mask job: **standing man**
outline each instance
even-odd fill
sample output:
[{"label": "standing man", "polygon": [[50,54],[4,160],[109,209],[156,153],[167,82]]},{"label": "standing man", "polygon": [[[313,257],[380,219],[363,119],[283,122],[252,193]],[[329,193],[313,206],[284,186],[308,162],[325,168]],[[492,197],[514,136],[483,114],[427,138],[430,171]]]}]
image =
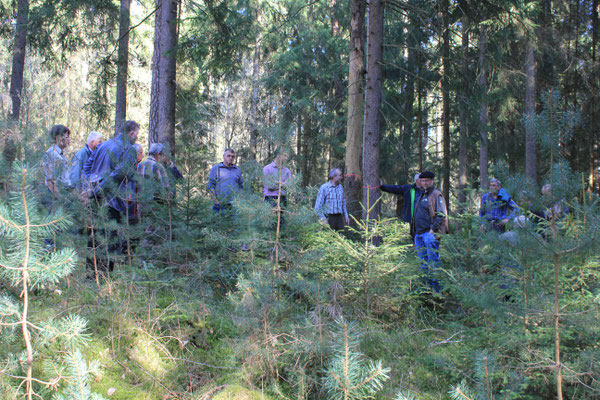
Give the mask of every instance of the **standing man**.
[{"label": "standing man", "polygon": [[493,178],[489,181],[489,193],[486,193],[482,196],[480,209],[479,213],[481,229],[484,232],[490,229],[503,234],[506,230],[506,225],[510,220],[514,216],[519,212],[518,206],[513,200],[508,192],[502,188],[500,180]]},{"label": "standing man", "polygon": [[52,205],[52,199],[59,195],[61,190],[70,186],[68,174],[69,163],[64,154],[64,150],[70,145],[70,131],[66,126],[60,125],[55,125],[50,129],[49,134],[53,141],[53,145],[45,152],[42,158],[42,164],[45,181],[45,185],[49,191],[50,197],[44,203],[51,207]]},{"label": "standing man", "polygon": [[332,230],[341,231],[349,224],[349,220],[344,193],[343,186],[341,185],[342,173],[340,169],[334,167],[329,174],[329,181],[322,185],[319,190],[315,204],[314,210],[322,222],[327,222]]},{"label": "standing man", "polygon": [[412,227],[412,222],[415,202],[419,197],[421,193],[421,183],[419,178],[420,172],[414,175],[414,184],[407,184],[399,186],[397,185],[381,185],[381,190],[384,192],[391,193],[403,197],[403,202],[402,221],[411,224],[410,230],[414,241],[414,231]]},{"label": "standing man", "polygon": [[419,175],[422,190],[415,204],[412,226],[414,230],[414,241],[418,256],[421,261],[421,269],[425,274],[426,278],[426,282],[435,292],[439,292],[440,288],[439,281],[433,277],[433,272],[439,265],[439,246],[440,240],[436,235],[448,233],[448,227],[447,210],[444,198],[441,192],[434,187],[434,173],[426,171]]},{"label": "standing man", "polygon": [[142,145],[139,143],[134,143],[133,146],[136,152],[136,165],[139,165],[140,161],[141,163],[144,157],[144,151]]},{"label": "standing man", "polygon": [[213,166],[209,174],[208,190],[214,202],[213,209],[216,213],[225,210],[231,210],[232,206],[231,204],[233,196],[243,189],[243,181],[241,171],[234,163],[235,159],[235,153],[233,149],[229,148],[224,151],[222,162]]},{"label": "standing man", "polygon": [[[287,199],[286,194],[283,188],[292,175],[289,169],[285,165],[289,157],[288,153],[282,150],[276,157],[274,161],[263,168],[263,172],[264,186],[263,191],[265,202],[269,203],[276,208],[278,197],[282,206],[287,206]],[[281,192],[279,192],[280,189],[279,180],[281,176]]]},{"label": "standing man", "polygon": [[148,197],[158,202],[164,202],[165,199],[168,192],[169,182],[167,172],[163,164],[165,156],[164,155],[164,145],[158,143],[154,143],[150,145],[148,158],[138,164],[137,171],[141,179],[144,178],[139,182],[142,190]]},{"label": "standing man", "polygon": [[164,150],[164,145],[159,143],[154,143],[150,145],[148,157],[143,162],[139,163],[137,171],[140,177],[139,186],[144,203],[139,205],[140,218],[146,219],[145,225],[144,238],[141,246],[157,253],[158,251],[157,247],[160,243],[162,238],[166,237],[164,227],[159,224],[160,228],[157,228],[157,219],[154,214],[158,204],[165,204],[170,194],[169,187],[169,180],[166,169],[163,164],[165,159]]},{"label": "standing man", "polygon": [[81,188],[82,184],[81,180],[82,176],[83,168],[92,153],[99,144],[103,142],[103,137],[101,133],[94,131],[89,133],[86,144],[83,148],[76,152],[71,161],[71,165],[69,171],[69,177],[71,185],[77,188]]},{"label": "standing man", "polygon": [[[84,166],[85,189],[100,204],[101,199],[106,199],[108,206],[108,218],[114,220],[119,224],[123,222],[123,218],[128,212],[128,193],[131,187],[131,181],[135,181],[136,165],[136,152],[133,146],[139,134],[139,123],[130,120],[125,122],[123,130],[114,137],[100,144],[91,155]],[[114,242],[109,247],[108,251],[123,253],[126,248],[122,240],[118,239],[118,232],[110,232],[110,239]],[[109,271],[113,270],[114,260],[109,260]]]}]

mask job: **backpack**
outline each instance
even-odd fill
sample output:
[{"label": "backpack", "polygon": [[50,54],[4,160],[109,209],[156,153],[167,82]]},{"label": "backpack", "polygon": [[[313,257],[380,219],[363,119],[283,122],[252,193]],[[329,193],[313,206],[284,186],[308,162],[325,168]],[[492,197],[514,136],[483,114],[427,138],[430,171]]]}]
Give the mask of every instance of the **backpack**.
[{"label": "backpack", "polygon": [[[442,194],[439,190],[435,189],[428,195],[429,207],[429,211],[432,222],[436,215],[436,211],[435,208],[439,197],[442,197],[442,200],[445,201]],[[437,233],[445,234],[449,233],[449,227],[447,215],[442,224],[441,224]]]}]

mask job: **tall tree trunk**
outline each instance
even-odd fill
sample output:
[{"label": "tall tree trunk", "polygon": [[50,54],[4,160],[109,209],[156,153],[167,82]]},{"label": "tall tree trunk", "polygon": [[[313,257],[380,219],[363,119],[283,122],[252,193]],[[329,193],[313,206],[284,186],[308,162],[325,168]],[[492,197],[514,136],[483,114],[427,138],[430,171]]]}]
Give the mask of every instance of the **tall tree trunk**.
[{"label": "tall tree trunk", "polygon": [[116,99],[115,116],[115,133],[117,134],[122,131],[124,123],[126,119],[127,111],[127,93],[128,71],[129,28],[130,24],[130,6],[131,0],[121,0],[121,4],[119,26],[119,43],[118,47],[117,74]]},{"label": "tall tree trunk", "polygon": [[151,93],[151,101],[149,131],[149,143],[161,143],[169,146],[172,153],[175,145],[175,111],[176,89],[176,54],[177,40],[178,0],[162,0],[157,3],[158,10],[156,14]]},{"label": "tall tree trunk", "polygon": [[[591,81],[592,93],[592,104],[590,108],[595,108],[595,101],[598,97],[598,68],[596,64],[596,47],[598,39],[598,30],[599,20],[598,15],[600,11],[599,8],[599,0],[593,0],[592,9],[592,77]],[[594,150],[596,143],[596,116],[594,110],[590,114],[590,122],[591,128],[588,137],[588,164],[589,172],[588,181],[590,193],[594,191],[595,179],[594,173],[595,167],[595,154]]]},{"label": "tall tree trunk", "polygon": [[[21,102],[24,76],[24,69],[27,40],[29,5],[29,0],[18,0],[17,11],[17,17],[14,44],[10,88],[10,95],[12,103],[12,113],[11,117],[14,121],[18,121],[20,117]],[[5,144],[3,152],[4,157],[10,164],[15,160],[17,153],[17,144],[14,138],[7,136],[5,139]]]},{"label": "tall tree trunk", "polygon": [[467,150],[469,130],[469,115],[467,102],[470,97],[469,92],[469,78],[468,61],[469,39],[469,19],[465,14],[461,28],[462,40],[462,55],[461,66],[462,82],[461,97],[459,101],[460,124],[459,153],[458,200],[460,210],[463,211],[463,206],[466,201],[466,195],[465,191],[467,184],[467,169],[468,163],[467,154]]},{"label": "tall tree trunk", "polygon": [[301,160],[302,162],[302,186],[305,187],[309,185],[310,181],[310,165],[311,153],[310,149],[313,142],[312,139],[313,135],[312,128],[312,123],[309,112],[306,110],[303,116],[303,121],[302,156]]},{"label": "tall tree trunk", "polygon": [[362,199],[361,170],[361,159],[364,104],[364,72],[365,4],[365,0],[350,0],[351,21],[349,66],[348,89],[348,106],[346,140],[345,167],[345,176],[344,187],[347,198],[348,213],[358,220],[361,215],[361,208],[360,203]]},{"label": "tall tree trunk", "polygon": [[419,148],[418,153],[418,170],[419,172],[423,171],[424,146],[423,139],[424,130],[423,127],[423,114],[422,97],[423,97],[421,85],[420,83],[417,84],[418,104],[418,135],[419,133],[418,144]]},{"label": "tall tree trunk", "polygon": [[[533,118],[535,114],[536,96],[536,70],[535,51],[530,38],[526,46],[526,53],[525,68],[526,76],[525,99],[525,119]],[[532,123],[525,123],[525,134],[526,138],[525,149],[526,177],[531,183],[537,183],[537,154],[536,133]]]},{"label": "tall tree trunk", "polygon": [[442,50],[443,66],[442,89],[443,113],[443,182],[442,189],[444,197],[446,201],[448,213],[450,209],[449,186],[450,188],[450,123],[450,105],[449,82],[450,65],[449,54],[450,50],[449,35],[449,18],[448,14],[449,0],[442,0],[443,37]]},{"label": "tall tree trunk", "polygon": [[372,220],[378,218],[381,207],[379,202],[380,192],[379,184],[380,180],[379,166],[380,158],[381,124],[382,82],[382,68],[384,20],[384,0],[370,0],[368,6],[367,53],[367,73],[365,95],[365,118],[363,133],[363,185],[363,205],[371,207],[370,213],[362,215]]},{"label": "tall tree trunk", "polygon": [[10,89],[10,94],[12,102],[12,118],[18,121],[20,116],[21,99],[24,77],[24,68],[26,51],[28,26],[29,0],[18,0],[17,13],[17,19],[13,54],[11,78]]},{"label": "tall tree trunk", "polygon": [[[336,167],[341,168],[344,163],[344,155],[339,149],[338,142],[338,138],[343,137],[345,127],[343,124],[343,119],[345,112],[344,107],[344,102],[346,95],[343,81],[341,76],[336,76],[334,80],[333,91],[333,104],[332,106],[334,118],[331,131],[331,137],[329,147],[329,153],[328,168]],[[329,9],[332,36],[335,37],[339,35],[339,21],[335,12],[337,0],[330,0]],[[343,57],[340,53],[340,61],[343,62]]]},{"label": "tall tree trunk", "polygon": [[[256,39],[253,60],[252,87],[250,113],[249,117],[250,143],[250,147],[249,152],[250,160],[256,161],[257,159],[256,152],[257,154],[258,129],[257,124],[257,112],[259,97],[260,62],[261,42],[260,34]],[[283,128],[287,130],[287,127]]]},{"label": "tall tree trunk", "polygon": [[479,70],[479,79],[478,81],[481,94],[481,98],[479,118],[480,146],[480,155],[479,159],[480,165],[480,182],[481,188],[486,190],[489,188],[488,165],[488,116],[489,118],[487,75],[488,75],[486,58],[487,48],[487,32],[485,27],[481,27],[479,42],[479,58],[478,62]]}]

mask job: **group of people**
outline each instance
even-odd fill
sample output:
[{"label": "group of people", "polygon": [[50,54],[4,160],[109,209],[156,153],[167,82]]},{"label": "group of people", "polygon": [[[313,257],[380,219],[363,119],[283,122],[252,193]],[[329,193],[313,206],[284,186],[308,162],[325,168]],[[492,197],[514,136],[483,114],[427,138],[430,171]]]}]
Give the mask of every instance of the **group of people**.
[{"label": "group of people", "polygon": [[[131,224],[137,224],[145,217],[151,215],[154,209],[153,204],[163,203],[174,196],[174,181],[183,177],[172,162],[164,145],[160,143],[151,144],[145,161],[142,146],[136,142],[139,134],[139,124],[134,121],[126,121],[121,132],[111,139],[104,141],[101,132],[91,132],[84,147],[78,150],[70,161],[64,155],[70,143],[70,130],[62,125],[54,125],[49,131],[54,143],[44,154],[42,162],[46,189],[45,203],[51,207],[54,199],[69,191],[78,193],[81,199],[94,199],[97,205],[107,205],[109,219],[121,223],[126,219]],[[441,192],[434,186],[434,172],[426,171],[415,175],[413,183],[402,185],[381,185],[382,191],[403,197],[402,220],[410,225],[410,233],[428,283],[434,291],[440,291],[440,285],[433,272],[439,264],[439,252],[440,236],[449,232],[446,202]],[[223,161],[213,166],[209,174],[207,189],[213,201],[213,209],[217,214],[226,211],[232,215],[232,203],[236,194],[243,190],[244,184],[241,170],[235,163],[236,152],[228,147],[223,154]],[[341,169],[334,168],[329,172],[328,181],[320,186],[313,210],[320,221],[336,231],[342,231],[350,223],[342,181],[343,177]],[[519,208],[498,179],[490,179],[489,192],[482,196],[479,214],[482,231],[505,232],[508,222],[518,216]],[[281,150],[272,162],[263,168],[263,200],[280,211],[287,206],[286,189],[293,175],[286,165],[290,153]],[[569,211],[562,201],[553,206],[553,215],[561,217]],[[145,205],[131,196],[139,191],[150,192]],[[145,232],[150,235],[157,231],[150,221]],[[550,194],[551,185],[545,185],[542,190],[543,195]],[[536,214],[541,219],[548,219],[547,210]],[[112,248],[123,249],[123,244]]]},{"label": "group of people", "polygon": [[[51,209],[57,200],[65,198],[71,193],[87,204],[100,208],[106,205],[108,218],[120,224],[126,222],[134,226],[144,218],[152,215],[154,204],[164,202],[173,196],[173,181],[184,177],[170,159],[164,145],[160,143],[152,143],[145,161],[142,146],[136,143],[140,127],[138,123],[130,120],[125,122],[122,130],[114,138],[104,141],[101,133],[94,131],[89,134],[85,146],[77,151],[70,162],[65,155],[65,151],[70,145],[70,129],[63,125],[56,125],[51,128],[49,133],[53,141],[52,146],[42,156],[42,167],[46,189],[43,198],[43,203]],[[114,240],[117,232],[112,232],[108,235],[114,242],[108,247],[111,252],[124,252],[124,241]],[[88,247],[95,249],[96,244],[94,238],[95,229],[91,227]],[[155,230],[153,224],[149,221],[146,231],[146,239],[150,239]],[[145,204],[141,204],[137,193],[145,193]],[[114,264],[113,259],[104,264],[110,271]]]}]

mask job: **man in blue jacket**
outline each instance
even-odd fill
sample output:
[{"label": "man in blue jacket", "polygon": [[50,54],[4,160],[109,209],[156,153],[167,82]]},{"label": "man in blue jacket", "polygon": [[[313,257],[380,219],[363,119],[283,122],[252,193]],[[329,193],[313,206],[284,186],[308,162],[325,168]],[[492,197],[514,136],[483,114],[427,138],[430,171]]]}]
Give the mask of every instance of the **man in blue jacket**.
[{"label": "man in blue jacket", "polygon": [[217,164],[212,167],[209,174],[208,189],[209,193],[213,200],[213,210],[217,212],[224,210],[231,210],[233,197],[243,189],[243,181],[241,171],[234,163],[235,159],[235,151],[229,148],[224,151],[223,158],[223,162]]},{"label": "man in blue jacket", "polygon": [[[84,166],[83,171],[85,185],[84,190],[91,198],[95,198],[98,205],[102,206],[105,199],[108,206],[108,218],[120,224],[128,213],[127,202],[128,197],[131,193],[131,186],[129,182],[135,179],[136,167],[136,151],[132,145],[136,142],[139,132],[139,124],[134,121],[126,121],[123,130],[114,137],[100,144],[91,155]],[[109,246],[109,251],[123,253],[125,249],[123,241],[118,239],[118,232],[111,232],[109,236],[113,241]],[[109,260],[109,271],[113,270],[114,260]],[[88,247],[92,247],[92,243],[88,243]]]},{"label": "man in blue jacket", "polygon": [[419,178],[420,173],[417,173],[414,177],[414,184],[396,185],[381,185],[381,191],[393,194],[403,197],[402,221],[411,224],[411,235],[414,240],[414,232],[412,224],[412,218],[414,210],[415,201],[419,198],[421,191],[421,182]]},{"label": "man in blue jacket", "polygon": [[448,233],[448,226],[447,209],[444,198],[441,192],[434,187],[434,180],[435,175],[430,171],[426,171],[420,174],[420,178],[422,189],[415,203],[412,224],[415,235],[414,242],[419,259],[421,259],[421,268],[425,275],[426,282],[435,292],[439,292],[440,288],[439,282],[434,276],[434,270],[439,266],[439,235]]},{"label": "man in blue jacket", "polygon": [[88,136],[87,141],[84,147],[76,152],[71,161],[71,165],[69,171],[69,177],[71,186],[80,189],[82,185],[83,168],[92,153],[99,144],[102,143],[103,137],[101,133],[95,131],[91,131]]}]

